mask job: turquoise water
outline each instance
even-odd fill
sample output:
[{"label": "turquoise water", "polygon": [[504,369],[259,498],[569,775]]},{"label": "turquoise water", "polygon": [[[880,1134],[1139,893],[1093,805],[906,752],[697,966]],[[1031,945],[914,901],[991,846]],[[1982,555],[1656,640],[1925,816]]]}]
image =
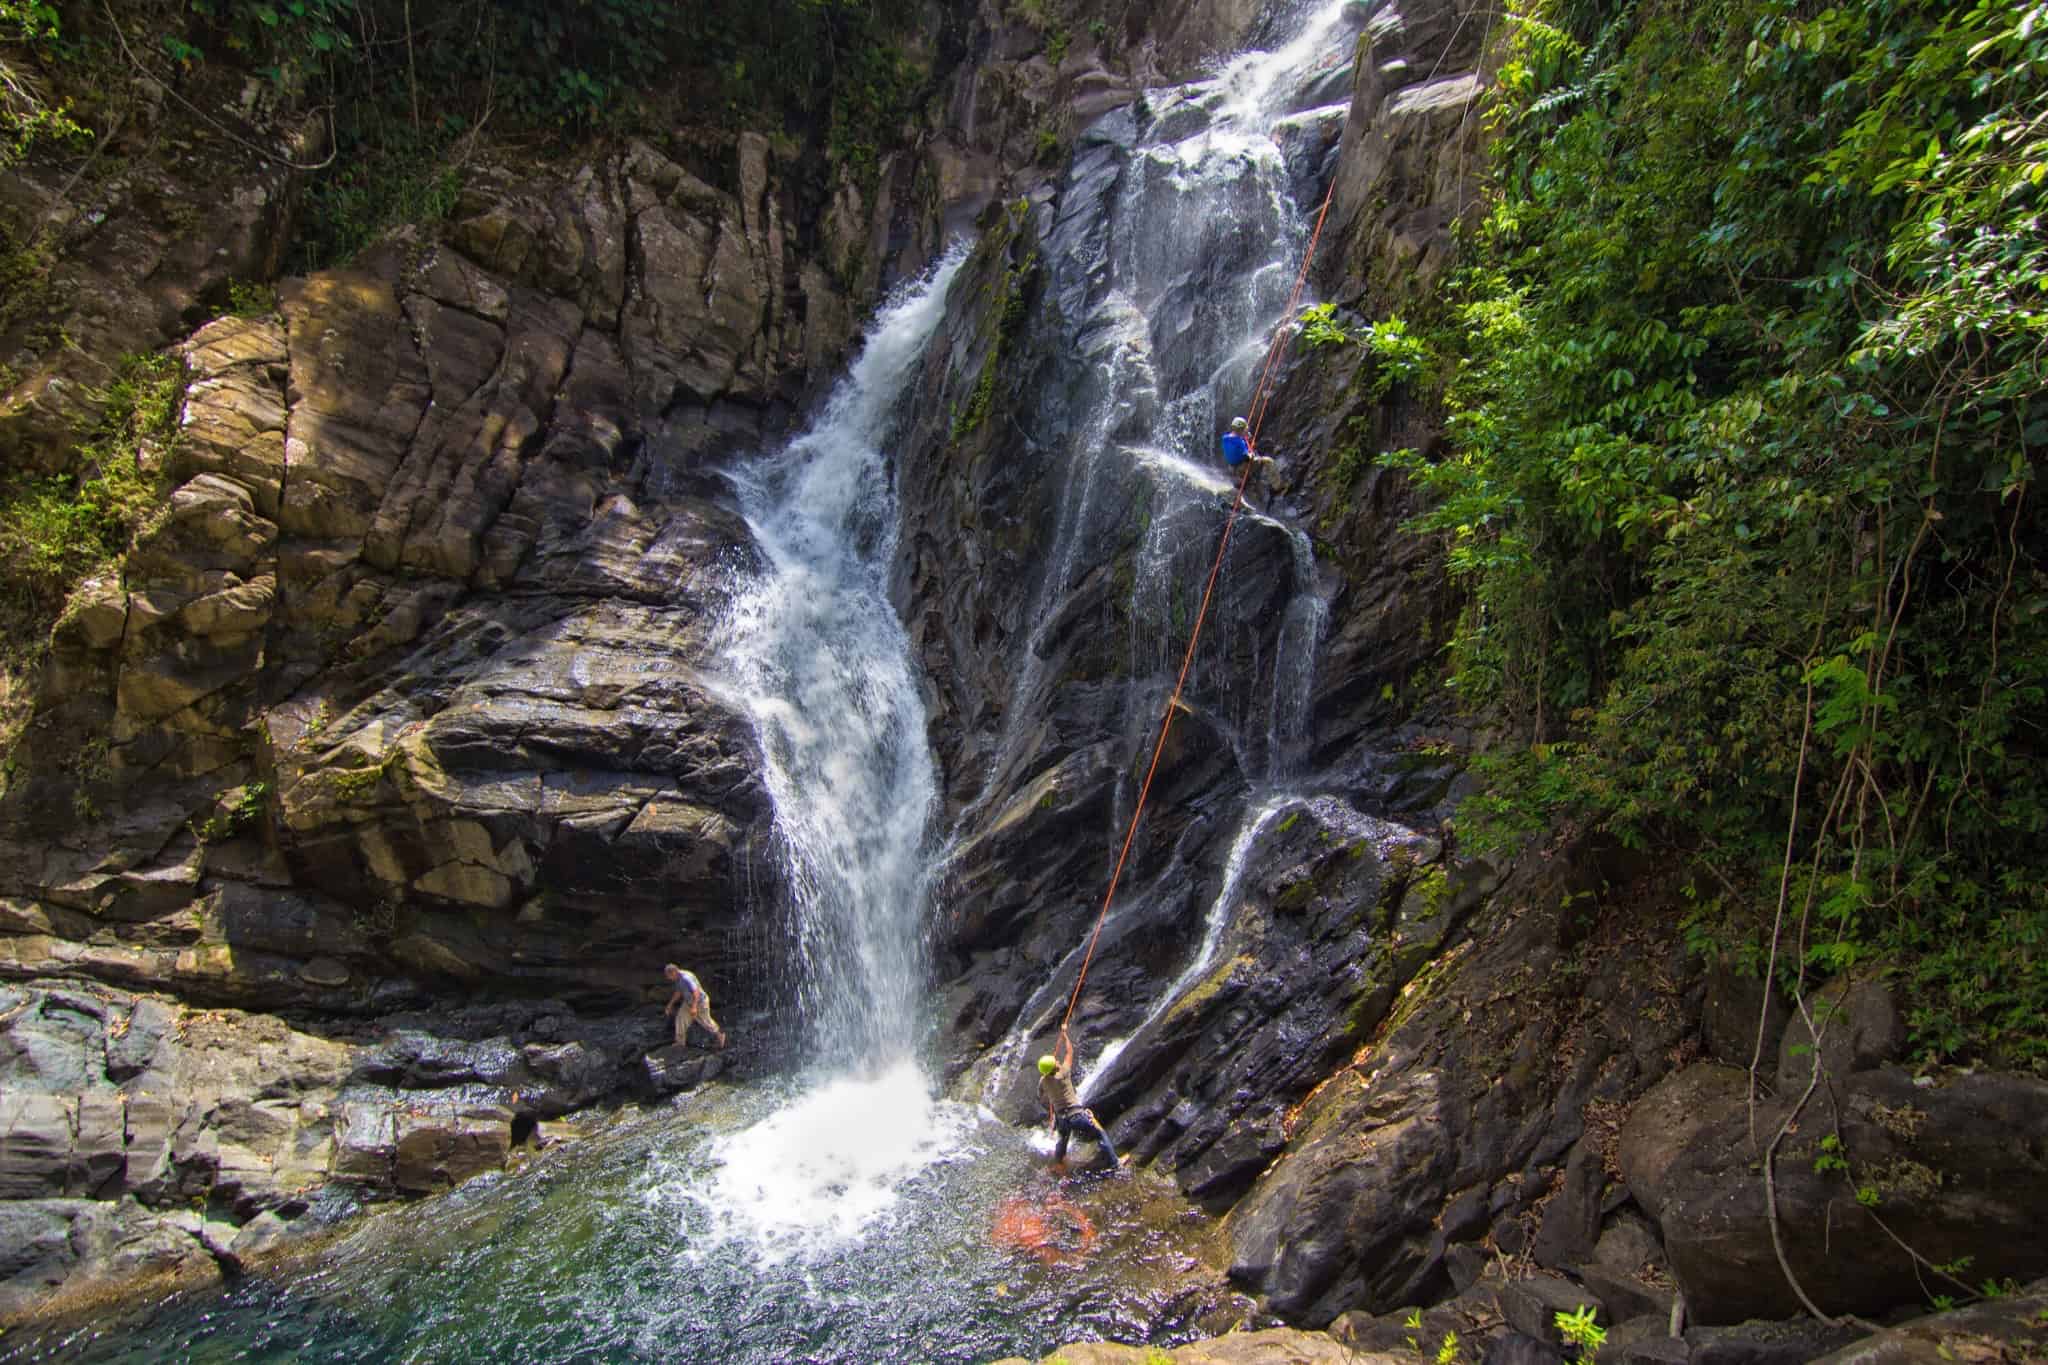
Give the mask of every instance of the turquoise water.
[{"label": "turquoise water", "polygon": [[[930,1102],[913,1170],[885,1169],[797,1170],[758,1120],[785,1115],[819,1092],[789,1080],[743,1093],[721,1088],[620,1123],[606,1133],[539,1156],[522,1172],[479,1179],[441,1198],[369,1215],[295,1269],[250,1277],[233,1290],[183,1295],[137,1312],[0,1346],[0,1360],[415,1362],[687,1360],[753,1362],[984,1361],[1015,1354],[1037,1357],[1077,1338],[1169,1345],[1230,1326],[1248,1310],[1201,1256],[1212,1223],[1174,1198],[1169,1182],[1149,1175],[1053,1178],[1025,1135],[954,1103]],[[998,1204],[1019,1195],[1036,1208],[1058,1198],[1093,1221],[1100,1235],[1086,1257],[1054,1266],[991,1241]],[[733,1185],[750,1158],[764,1158],[788,1175],[780,1202],[751,1203]],[[845,1088],[847,1113],[890,1100],[886,1076]],[[870,1108],[884,1145],[900,1155],[901,1134]],[[840,1196],[861,1208],[865,1222],[831,1219]]]}]

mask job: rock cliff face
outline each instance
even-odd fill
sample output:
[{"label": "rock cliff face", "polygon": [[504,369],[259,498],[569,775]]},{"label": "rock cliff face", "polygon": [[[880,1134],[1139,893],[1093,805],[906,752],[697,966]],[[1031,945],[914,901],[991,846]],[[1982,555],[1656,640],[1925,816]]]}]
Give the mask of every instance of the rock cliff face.
[{"label": "rock cliff face", "polygon": [[[1156,92],[1087,126],[1059,180],[992,213],[916,399],[920,418],[898,453],[909,522],[897,587],[927,678],[951,824],[943,910],[953,987],[946,1003],[961,1086],[1021,1120],[1034,1110],[1029,1074],[1012,1064],[1050,1043],[1128,820],[1230,500],[1220,488],[1191,494],[1175,460],[1207,461],[1214,428],[1172,417],[1207,391],[1211,375],[1196,335],[1226,324],[1227,297],[1285,225],[1257,194],[1197,202],[1186,183],[1217,172],[1174,162],[1226,113],[1207,93]],[[1454,769],[1413,745],[1400,694],[1429,653],[1423,629],[1439,607],[1425,549],[1397,533],[1406,494],[1370,461],[1367,436],[1427,438],[1425,417],[1351,388],[1351,371],[1287,354],[1265,444],[1283,453],[1280,517],[1242,516],[1127,864],[1074,1024],[1084,1054],[1116,1057],[1091,1091],[1129,1144],[1217,1208],[1227,1207],[1286,1147],[1289,1110],[1372,1034],[1432,951],[1448,943],[1492,880],[1489,872],[1448,874],[1435,834]],[[1323,272],[1341,281],[1345,259],[1396,232],[1441,258],[1468,184],[1458,166],[1477,146],[1451,99],[1474,95],[1480,35],[1450,7],[1429,7],[1419,25],[1385,5],[1355,7],[1326,38],[1337,57],[1306,78],[1281,121],[1278,186],[1308,210],[1336,183]],[[1456,79],[1414,106],[1435,137],[1380,107],[1425,77]],[[1149,237],[1206,232],[1212,235],[1181,275]],[[1247,402],[1254,375],[1236,358],[1220,371],[1223,401]],[[1293,671],[1305,621],[1328,619],[1311,670]],[[1278,694],[1304,690],[1299,729],[1280,717]],[[1369,139],[1343,129],[1350,116],[1395,127]],[[1163,451],[1148,443],[1163,429],[1185,444]]]},{"label": "rock cliff face", "polygon": [[694,470],[711,447],[762,439],[786,414],[805,356],[843,348],[826,294],[808,335],[782,304],[797,265],[784,242],[762,139],[739,149],[740,198],[718,192],[643,145],[549,186],[472,193],[441,243],[397,244],[353,269],[286,283],[278,317],[209,324],[180,348],[192,376],[166,511],[139,539],[120,578],[84,593],[56,631],[44,691],[5,810],[18,973],[74,968],[235,1004],[361,1007],[448,979],[535,983],[617,1006],[641,996],[649,957],[686,950],[729,971],[722,943],[745,904],[731,893],[767,830],[745,726],[707,690],[702,674],[714,622],[750,552],[746,528]]},{"label": "rock cliff face", "polygon": [[[708,681],[719,615],[755,550],[704,461],[773,439],[815,371],[826,372],[848,346],[856,304],[798,244],[766,139],[745,137],[719,190],[644,144],[551,177],[479,176],[438,238],[401,237],[349,269],[282,283],[276,315],[213,321],[177,347],[190,379],[164,501],[119,572],[80,591],[54,632],[32,723],[15,749],[0,818],[0,974],[30,985],[7,998],[5,1195],[34,1202],[35,1245],[68,1246],[101,1270],[204,1267],[255,1214],[296,1216],[323,1180],[383,1193],[417,1192],[503,1162],[513,1130],[640,1083],[667,1089],[690,1065],[643,1080],[638,1053],[661,1040],[657,1012],[591,1040],[577,1019],[659,1001],[663,958],[689,959],[742,1012],[774,981],[769,811],[748,726]],[[406,1007],[428,1010],[392,1036],[437,1061],[385,1065],[348,1045],[227,1010],[237,1033],[270,1028],[305,1073],[271,1074],[259,1050],[195,1090],[183,1024],[156,1073],[110,1059],[194,1006],[292,1012],[371,1041]],[[68,1273],[55,1250],[9,1272],[13,1307]],[[450,1000],[524,1000],[519,1018],[463,1024]],[[166,1209],[197,1199],[227,1231],[170,1226]],[[50,1069],[43,1040],[76,1031],[84,1060]],[[394,1086],[436,1091],[399,1110]],[[284,1172],[252,1187],[228,1168]],[[174,1093],[183,1109],[153,1118],[149,1104]]]}]

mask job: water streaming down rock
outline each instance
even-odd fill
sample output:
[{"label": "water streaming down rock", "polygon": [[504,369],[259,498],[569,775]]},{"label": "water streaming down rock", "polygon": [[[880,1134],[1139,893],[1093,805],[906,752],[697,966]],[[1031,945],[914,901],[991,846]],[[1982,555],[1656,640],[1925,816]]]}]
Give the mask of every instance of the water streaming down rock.
[{"label": "water streaming down rock", "polygon": [[[984,783],[955,826],[958,853],[1047,761],[1047,715],[1070,660],[1056,646],[1085,605],[1087,575],[1128,554],[1128,685],[1102,704],[1117,707],[1116,836],[1131,815],[1234,491],[1215,444],[1231,414],[1247,411],[1306,249],[1323,168],[1314,149],[1334,146],[1345,82],[1329,80],[1334,54],[1349,51],[1362,11],[1342,1],[1287,9],[1269,22],[1282,42],[1232,59],[1211,79],[1147,93],[1135,108],[1113,112],[1084,134],[1043,238],[1052,313],[1065,333],[1063,370],[1036,425],[1068,441],[1051,544]],[[1226,749],[1234,771],[1221,784],[1247,793],[1188,855],[1200,860],[1209,841],[1225,842],[1231,869],[1204,899],[1200,932],[1163,994],[1113,1009],[1122,1040],[1156,1017],[1206,969],[1228,918],[1250,842],[1295,795],[1282,785],[1305,765],[1315,662],[1328,612],[1309,537],[1252,498],[1239,517],[1187,688],[1194,713],[1180,727]],[[982,1098],[1007,1111],[1016,1104],[1019,1054],[1058,1024],[1084,949],[1078,942],[1026,1002],[986,1070]],[[1211,876],[1178,853],[1122,887],[1112,916],[1165,929],[1192,888]],[[1135,545],[1117,549],[1139,507]],[[1114,1060],[1120,1041],[1092,1063],[1098,1073]]]},{"label": "water streaming down rock", "polygon": [[921,1027],[922,928],[929,899],[927,829],[937,785],[904,631],[887,596],[884,573],[897,536],[898,508],[885,450],[904,385],[941,315],[948,286],[966,253],[961,246],[880,314],[859,357],[812,427],[772,460],[732,474],[768,566],[735,607],[728,634],[729,695],[750,716],[763,754],[791,896],[793,992],[809,1037],[814,1079],[794,1100],[754,1126],[717,1142],[711,1174],[688,1182],[689,1193],[714,1226],[772,1260],[829,1249],[856,1237],[894,1206],[903,1182],[954,1148],[970,1120],[968,1110],[938,1102],[914,1054]]},{"label": "water streaming down rock", "polygon": [[[1043,239],[1057,371],[1022,437],[1061,470],[1047,551],[1035,577],[1024,648],[1018,649],[978,797],[957,824],[964,831],[1026,780],[1043,752],[1056,637],[1073,626],[1073,599],[1087,578],[1115,556],[1114,540],[1136,501],[1151,524],[1129,593],[1143,636],[1131,661],[1133,677],[1170,677],[1213,550],[1217,508],[1230,489],[1215,441],[1230,414],[1246,411],[1271,337],[1292,291],[1308,232],[1325,168],[1306,148],[1332,146],[1348,105],[1322,76],[1351,44],[1363,12],[1349,0],[1280,8],[1267,22],[1285,42],[1233,58],[1212,79],[1146,92],[1136,105],[1111,112],[1082,134]],[[1269,725],[1247,723],[1256,704],[1248,696],[1235,718],[1252,774],[1268,767]],[[1280,609],[1320,625],[1314,607],[1292,602],[1317,597],[1313,572],[1296,572]],[[1261,539],[1288,533],[1254,506],[1237,535]],[[1155,716],[1164,697],[1140,686],[1127,699],[1135,714]],[[1289,649],[1305,668],[1316,641],[1294,630]],[[1197,667],[1221,685],[1227,678],[1198,659]],[[1279,689],[1305,701],[1305,685]]]},{"label": "water streaming down rock", "polygon": [[810,430],[765,465],[738,467],[732,476],[768,567],[736,605],[726,638],[731,670],[724,688],[751,718],[763,755],[793,902],[791,918],[796,934],[793,984],[815,1056],[836,1065],[895,1059],[912,1050],[920,1022],[914,1003],[923,977],[920,936],[928,898],[926,836],[937,782],[904,632],[888,598],[884,575],[898,533],[898,509],[884,449],[905,380],[936,325],[965,249],[955,249],[924,281],[881,313],[859,358]]}]

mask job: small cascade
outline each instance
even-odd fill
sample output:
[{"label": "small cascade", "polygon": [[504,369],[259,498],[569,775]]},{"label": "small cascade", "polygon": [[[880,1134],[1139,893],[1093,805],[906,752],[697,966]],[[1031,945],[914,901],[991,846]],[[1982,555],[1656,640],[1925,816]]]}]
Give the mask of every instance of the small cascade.
[{"label": "small cascade", "polygon": [[[1268,765],[1271,776],[1277,780],[1299,773],[1306,759],[1309,713],[1315,675],[1314,662],[1328,622],[1329,603],[1321,593],[1312,590],[1295,593],[1288,602],[1278,639],[1267,734]],[[1312,545],[1307,533],[1289,526],[1287,536],[1296,583],[1314,584],[1315,574]]]},{"label": "small cascade", "polygon": [[[1115,803],[1119,826],[1128,819],[1236,489],[1216,443],[1231,414],[1246,411],[1296,279],[1316,204],[1297,195],[1322,186],[1299,164],[1316,131],[1341,125],[1330,54],[1349,51],[1360,10],[1346,0],[1327,0],[1278,15],[1279,47],[1240,54],[1210,79],[1146,93],[1138,112],[1114,114],[1084,136],[1044,247],[1078,367],[1043,424],[1074,430],[1047,573],[1037,586],[1031,631],[979,799],[959,819],[964,831],[1033,770],[1038,718],[1047,709],[1046,638],[1065,627],[1064,606],[1083,572],[1117,552],[1117,531],[1138,507],[1140,523],[1129,549],[1129,677],[1115,729],[1128,753]],[[1204,914],[1202,937],[1168,988],[1090,1068],[1105,1075],[1121,1049],[1207,972],[1235,911],[1243,871],[1274,814],[1310,800],[1315,786],[1305,776],[1314,667],[1329,615],[1308,535],[1249,500],[1242,509],[1188,685],[1188,700],[1217,729],[1254,796],[1213,835],[1231,839],[1221,885]],[[1033,994],[985,1073],[983,1096],[992,1103],[1031,1040],[1058,1025],[1086,938],[1050,971],[1057,985]],[[1275,581],[1270,622],[1233,618],[1223,599],[1247,570]],[[1110,915],[1150,916],[1144,888],[1124,886]]]},{"label": "small cascade", "polygon": [[1133,1031],[1105,1044],[1080,1079],[1079,1087],[1084,1098],[1091,1098],[1112,1071],[1118,1058],[1133,1039],[1156,1020],[1207,973],[1215,958],[1238,898],[1250,852],[1262,832],[1273,819],[1292,806],[1303,804],[1298,797],[1268,796],[1249,805],[1232,840],[1221,886],[1204,915],[1203,939],[1193,957],[1159,997]]},{"label": "small cascade", "polygon": [[1362,813],[1340,798],[1273,790],[1247,803],[1234,834],[1220,887],[1204,912],[1202,941],[1188,963],[1159,996],[1137,1026],[1124,1035],[1106,1042],[1078,1080],[1084,1099],[1097,1095],[1114,1075],[1116,1064],[1130,1046],[1208,975],[1215,963],[1242,896],[1243,884],[1250,857],[1262,835],[1288,811],[1306,811],[1330,836],[1368,839],[1377,847],[1387,847],[1413,836],[1394,824]]}]

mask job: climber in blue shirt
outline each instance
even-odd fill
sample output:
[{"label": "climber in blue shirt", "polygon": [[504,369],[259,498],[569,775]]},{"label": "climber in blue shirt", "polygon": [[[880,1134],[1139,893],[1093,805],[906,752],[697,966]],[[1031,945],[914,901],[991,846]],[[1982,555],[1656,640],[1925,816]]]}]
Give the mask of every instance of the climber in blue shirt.
[{"label": "climber in blue shirt", "polygon": [[[1221,438],[1222,453],[1234,479],[1244,475],[1242,467],[1247,460],[1253,462],[1254,468],[1250,476],[1244,480],[1244,494],[1248,501],[1254,484],[1263,470],[1270,478],[1270,468],[1274,462],[1270,457],[1259,455],[1250,444],[1247,420],[1241,416],[1233,419],[1228,430]],[[1269,482],[1263,489],[1262,510],[1270,507],[1272,492]]]}]

